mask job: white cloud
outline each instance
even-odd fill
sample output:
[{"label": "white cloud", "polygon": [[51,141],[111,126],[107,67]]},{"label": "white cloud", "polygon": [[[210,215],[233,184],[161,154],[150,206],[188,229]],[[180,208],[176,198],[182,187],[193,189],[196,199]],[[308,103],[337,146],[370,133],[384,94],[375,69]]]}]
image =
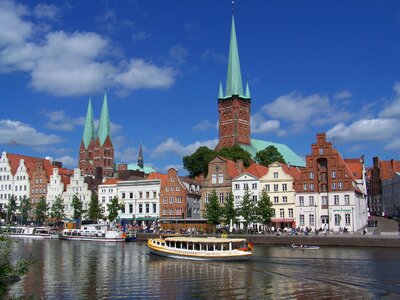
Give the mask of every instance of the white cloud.
[{"label": "white cloud", "polygon": [[33,24],[23,19],[25,17],[30,14],[26,6],[18,4],[12,1],[0,1],[0,47],[7,45],[19,45],[24,43],[33,32]]},{"label": "white cloud", "polygon": [[227,59],[228,58],[224,55],[207,49],[202,53],[201,58],[204,60],[210,60],[214,62],[222,64],[226,63]]},{"label": "white cloud", "polygon": [[39,18],[53,20],[57,18],[60,12],[60,8],[57,7],[57,6],[50,4],[38,4],[34,9],[34,13],[37,18]]},{"label": "white cloud", "polygon": [[263,116],[258,113],[251,116],[251,132],[254,133],[258,133],[277,132],[280,128],[280,122],[277,120],[265,120]]},{"label": "white cloud", "polygon": [[204,120],[196,124],[193,128],[195,131],[204,131],[214,127],[216,126],[213,124],[208,120]]},{"label": "white cloud", "polygon": [[187,173],[184,169],[183,165],[179,164],[169,164],[171,165],[167,165],[162,169],[166,172],[170,169],[172,168],[176,170],[177,170],[179,175],[182,175],[182,173]]},{"label": "white cloud", "polygon": [[139,41],[143,40],[148,39],[151,37],[151,34],[145,31],[139,31],[141,32],[137,32],[132,35],[132,36],[133,41]]},{"label": "white cloud", "polygon": [[178,141],[173,138],[168,138],[167,140],[160,144],[154,149],[152,153],[152,157],[160,157],[165,155],[168,153],[174,153],[181,156],[185,156],[190,155],[195,152],[196,149],[202,146],[205,146],[211,149],[214,149],[218,143],[218,139],[209,140],[205,141],[197,141],[194,143],[187,145],[183,145]]},{"label": "white cloud", "polygon": [[[157,65],[139,58],[130,59],[128,63],[123,63],[127,59],[119,57],[120,61],[111,61],[112,56],[119,52],[111,41],[94,32],[80,32],[70,33],[62,31],[54,32],[45,32],[44,37],[38,28],[42,25],[37,25],[24,19],[30,15],[27,7],[3,0],[0,4],[0,72],[24,71],[29,73],[31,77],[30,85],[36,90],[59,96],[76,96],[91,93],[101,92],[106,88],[116,88],[121,93],[127,94],[133,90],[143,88],[149,89],[162,88],[167,88],[174,84],[177,70],[171,67]],[[170,49],[169,57],[177,64],[181,64],[186,60],[187,50],[179,45]],[[38,6],[36,13],[49,17],[56,10],[52,7]],[[35,43],[33,37],[37,38]]]},{"label": "white cloud", "polygon": [[127,67],[126,71],[119,74],[115,77],[115,82],[119,83],[124,87],[131,90],[142,88],[168,88],[174,83],[175,79],[175,72],[172,68],[168,67],[164,68],[159,67],[151,63],[147,63],[141,59],[132,59]]},{"label": "white cloud", "polygon": [[394,100],[385,107],[384,108],[380,113],[379,116],[384,118],[399,117],[400,117],[400,82],[396,82],[393,88],[396,94]]},{"label": "white cloud", "polygon": [[64,167],[68,167],[72,168],[73,167],[77,167],[78,161],[77,163],[77,159],[70,157],[72,156],[67,155],[57,158],[53,159],[56,161],[62,162],[63,166]]},{"label": "white cloud", "polygon": [[169,63],[173,65],[181,65],[185,63],[188,55],[188,52],[186,48],[179,44],[172,46],[169,51]]},{"label": "white cloud", "polygon": [[396,151],[400,150],[400,138],[393,138],[395,139],[391,139],[385,146],[384,149],[387,150],[398,150]]},{"label": "white cloud", "polygon": [[124,163],[128,163],[137,162],[138,157],[139,149],[135,147],[127,147],[120,150],[115,150],[115,157],[118,162]]},{"label": "white cloud", "polygon": [[297,92],[290,92],[292,93],[278,97],[274,102],[264,105],[262,109],[263,112],[272,117],[290,122],[299,123],[303,123],[307,122],[312,125],[317,126],[345,121],[349,120],[351,117],[350,113],[337,106],[332,104],[328,96],[318,94],[314,94],[307,96],[303,96]]},{"label": "white cloud", "polygon": [[76,118],[76,119],[70,117],[66,115],[64,111],[54,111],[50,112],[44,113],[49,120],[44,126],[50,129],[62,131],[72,131],[75,127],[76,125],[80,125],[84,124],[85,117]]},{"label": "white cloud", "polygon": [[348,90],[343,90],[345,91],[342,91],[334,95],[334,98],[339,100],[351,98],[352,97],[352,93]]},{"label": "white cloud", "polygon": [[368,141],[384,141],[390,139],[397,134],[400,123],[398,120],[392,119],[362,119],[364,120],[359,120],[353,123],[348,126],[342,123],[337,124],[326,133],[329,138],[334,137],[336,141],[347,143],[347,142]]},{"label": "white cloud", "polygon": [[0,144],[8,144],[12,141],[15,141],[18,145],[27,146],[41,146],[59,143],[63,140],[59,136],[55,135],[47,135],[43,133],[39,132],[34,128],[27,124],[17,121],[6,119],[2,119],[4,120],[0,120]]}]

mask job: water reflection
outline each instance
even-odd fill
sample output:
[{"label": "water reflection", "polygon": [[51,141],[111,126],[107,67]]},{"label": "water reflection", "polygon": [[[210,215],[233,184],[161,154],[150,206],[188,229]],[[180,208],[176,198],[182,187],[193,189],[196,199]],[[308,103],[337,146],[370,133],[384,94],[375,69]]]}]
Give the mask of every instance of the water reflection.
[{"label": "water reflection", "polygon": [[182,299],[195,298],[207,299],[226,298],[238,299],[247,298],[318,298],[322,297],[347,298],[369,298],[400,295],[400,276],[397,271],[400,266],[400,254],[397,249],[347,248],[324,247],[317,251],[304,251],[281,247],[257,246],[255,256],[247,262],[200,262],[170,259],[149,255],[145,243],[103,244],[92,242],[54,241],[34,241],[24,240],[15,245],[15,255],[25,257],[32,254],[37,261],[22,281],[14,286],[11,293],[14,297],[34,294],[36,297],[66,299],[144,298]]}]

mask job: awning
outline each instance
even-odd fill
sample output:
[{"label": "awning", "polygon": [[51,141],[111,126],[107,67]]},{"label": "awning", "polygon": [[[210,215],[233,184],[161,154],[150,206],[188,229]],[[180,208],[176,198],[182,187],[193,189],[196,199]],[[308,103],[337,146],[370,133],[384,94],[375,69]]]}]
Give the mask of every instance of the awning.
[{"label": "awning", "polygon": [[294,219],[292,218],[273,218],[272,217],[271,222],[276,223],[289,223],[294,222]]},{"label": "awning", "polygon": [[136,218],[136,221],[156,221],[157,219],[157,217],[140,217]]}]

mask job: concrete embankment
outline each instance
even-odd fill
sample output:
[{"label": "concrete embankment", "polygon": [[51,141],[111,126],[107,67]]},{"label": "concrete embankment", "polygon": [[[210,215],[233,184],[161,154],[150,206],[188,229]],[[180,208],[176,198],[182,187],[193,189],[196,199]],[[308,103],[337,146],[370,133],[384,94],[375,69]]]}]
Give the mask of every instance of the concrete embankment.
[{"label": "concrete embankment", "polygon": [[[354,235],[350,234],[346,235],[341,235],[331,234],[326,236],[322,235],[315,236],[311,235],[307,236],[285,236],[262,235],[263,234],[255,235],[229,235],[230,238],[245,238],[249,241],[251,241],[255,244],[282,245],[300,244],[307,245],[330,246],[343,246],[366,247],[400,247],[400,236],[394,232],[393,233],[384,235]],[[159,237],[157,234],[138,234],[137,237],[139,241],[147,241],[148,238]],[[199,237],[206,237],[206,235],[199,235]]]}]

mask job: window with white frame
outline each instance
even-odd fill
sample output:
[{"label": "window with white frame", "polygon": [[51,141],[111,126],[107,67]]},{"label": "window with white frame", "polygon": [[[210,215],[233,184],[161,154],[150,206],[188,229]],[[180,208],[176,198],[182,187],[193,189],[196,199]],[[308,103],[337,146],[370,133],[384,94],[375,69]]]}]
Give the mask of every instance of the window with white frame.
[{"label": "window with white frame", "polygon": [[205,202],[208,203],[209,199],[209,194],[206,193],[205,196]]},{"label": "window with white frame", "polygon": [[350,226],[348,225],[352,225],[351,224],[350,214],[345,214],[345,225]]},{"label": "window with white frame", "polygon": [[153,208],[153,213],[156,213],[157,211],[157,204],[155,203],[154,202],[152,206]]},{"label": "window with white frame", "polygon": [[309,179],[314,179],[314,174],[311,170],[311,172],[309,172]]},{"label": "window with white frame", "polygon": [[293,208],[289,208],[288,210],[288,214],[289,218],[293,218]]},{"label": "window with white frame", "polygon": [[274,196],[274,203],[279,203],[279,197],[278,196]]},{"label": "window with white frame", "polygon": [[332,174],[331,172],[332,178],[336,178],[336,170],[332,170]]},{"label": "window with white frame", "polygon": [[171,191],[174,191],[174,187],[172,185],[170,188]]},{"label": "window with white frame", "polygon": [[324,205],[328,205],[328,201],[327,196],[322,196],[321,199],[321,204]]},{"label": "window with white frame", "polygon": [[244,183],[243,186],[244,190],[248,190],[249,188],[248,183]]},{"label": "window with white frame", "polygon": [[274,208],[272,210],[273,217],[276,217],[276,212]]},{"label": "window with white frame", "polygon": [[282,189],[283,191],[287,191],[287,184],[285,183],[283,184],[282,185]]},{"label": "window with white frame", "polygon": [[224,201],[224,193],[219,193],[219,202],[222,204]]},{"label": "window with white frame", "polygon": [[283,207],[281,210],[280,208],[280,218],[285,218],[285,215]]},{"label": "window with white frame", "polygon": [[315,219],[314,214],[310,214],[309,217],[309,226],[314,226],[315,224]]},{"label": "window with white frame", "polygon": [[102,196],[102,203],[105,203],[105,196]]},{"label": "window with white frame", "polygon": [[212,184],[216,184],[217,182],[217,175],[216,174],[212,174]]},{"label": "window with white frame", "polygon": [[334,205],[339,205],[339,195],[334,195]]},{"label": "window with white frame", "polygon": [[180,191],[180,187],[178,185],[176,188],[176,191]]},{"label": "window with white frame", "polygon": [[218,174],[218,183],[221,184],[224,182],[224,174]]},{"label": "window with white frame", "polygon": [[143,205],[141,204],[139,204],[139,213],[143,213]]},{"label": "window with white frame", "polygon": [[252,198],[253,196],[253,202],[256,203],[257,201],[257,195],[253,195]]},{"label": "window with white frame", "polygon": [[234,184],[234,188],[235,190],[239,190],[240,188],[240,184]]},{"label": "window with white frame", "polygon": [[314,206],[314,196],[309,196],[309,206]]},{"label": "window with white frame", "polygon": [[274,179],[278,178],[278,172],[274,172],[273,174],[273,178],[276,178]]},{"label": "window with white frame", "polygon": [[170,177],[170,182],[174,182],[174,177]]},{"label": "window with white frame", "polygon": [[268,184],[264,186],[266,187],[265,188],[266,192],[270,192],[270,185]]},{"label": "window with white frame", "polygon": [[309,184],[310,191],[314,191],[314,184],[312,183]]},{"label": "window with white frame", "polygon": [[323,155],[324,153],[324,149],[323,148],[319,148],[319,155]]},{"label": "window with white frame", "polygon": [[299,196],[299,206],[304,206],[304,196]]},{"label": "window with white frame", "polygon": [[336,182],[332,182],[331,186],[332,188],[332,190],[336,190]]},{"label": "window with white frame", "polygon": [[168,197],[163,197],[163,204],[168,204]]},{"label": "window with white frame", "polygon": [[304,183],[303,186],[303,190],[306,191],[307,191],[307,183]]},{"label": "window with white frame", "polygon": [[299,216],[300,226],[304,226],[305,220],[304,215],[302,214]]},{"label": "window with white frame", "polygon": [[149,203],[146,203],[146,213],[150,213],[150,210]]},{"label": "window with white frame", "polygon": [[341,217],[340,214],[335,214],[334,216],[335,224],[336,226],[340,226]]},{"label": "window with white frame", "polygon": [[167,209],[163,209],[163,215],[166,215],[167,213]]},{"label": "window with white frame", "polygon": [[257,189],[257,183],[252,183],[252,189],[255,190]]},{"label": "window with white frame", "polygon": [[287,203],[287,196],[282,196],[282,201],[283,203]]},{"label": "window with white frame", "polygon": [[339,189],[343,189],[343,182],[339,182],[338,185],[338,187]]},{"label": "window with white frame", "polygon": [[278,190],[278,184],[274,184],[274,192],[277,192]]},{"label": "window with white frame", "polygon": [[350,197],[347,193],[345,196],[344,194],[344,199],[345,205],[349,205],[350,203]]},{"label": "window with white frame", "polygon": [[166,192],[169,192],[169,187],[167,187],[165,188]]},{"label": "window with white frame", "polygon": [[169,203],[172,204],[174,203],[174,197],[169,197]]}]

